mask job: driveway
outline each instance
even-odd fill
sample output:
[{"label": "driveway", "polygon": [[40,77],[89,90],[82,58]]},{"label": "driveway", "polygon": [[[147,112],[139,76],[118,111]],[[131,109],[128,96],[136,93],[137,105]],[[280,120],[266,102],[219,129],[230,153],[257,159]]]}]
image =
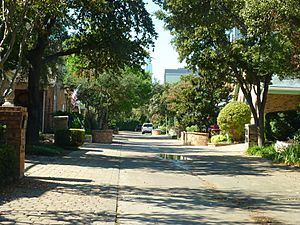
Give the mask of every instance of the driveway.
[{"label": "driveway", "polygon": [[187,147],[181,146],[179,141],[160,136],[155,137],[131,132],[124,132],[115,136],[113,145],[101,144],[86,144],[81,149],[63,157],[33,157],[27,160],[27,176],[11,190],[4,190],[0,197],[0,224],[133,224],[185,224],[189,225],[198,224],[300,224],[300,169],[273,164],[268,161],[254,157],[243,156],[244,145],[238,145],[223,147]]}]

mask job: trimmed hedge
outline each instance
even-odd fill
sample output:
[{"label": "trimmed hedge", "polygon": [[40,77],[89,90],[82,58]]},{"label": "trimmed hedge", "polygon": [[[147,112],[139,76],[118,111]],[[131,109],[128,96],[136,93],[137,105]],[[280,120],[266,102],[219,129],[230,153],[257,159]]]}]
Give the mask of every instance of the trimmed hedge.
[{"label": "trimmed hedge", "polygon": [[4,183],[6,181],[15,177],[16,173],[16,166],[17,160],[15,151],[13,147],[9,145],[0,145],[0,183]]},{"label": "trimmed hedge", "polygon": [[70,128],[72,129],[64,130],[59,130],[55,132],[55,144],[59,146],[70,146],[77,147],[83,145],[85,138],[85,130],[83,129],[76,129]]}]

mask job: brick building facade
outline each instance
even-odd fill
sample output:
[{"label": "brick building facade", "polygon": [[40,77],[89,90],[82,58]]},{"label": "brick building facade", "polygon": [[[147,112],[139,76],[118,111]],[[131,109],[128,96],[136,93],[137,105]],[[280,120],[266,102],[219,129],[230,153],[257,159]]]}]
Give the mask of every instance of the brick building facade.
[{"label": "brick building facade", "polygon": [[[48,86],[41,90],[40,95],[40,127],[41,131],[46,132],[53,132],[53,113],[60,111],[70,111],[70,93],[64,89],[62,82],[56,82]],[[27,84],[26,82],[20,82],[16,84],[15,90],[15,94],[14,105],[19,106],[27,107],[28,103],[28,99]]]}]

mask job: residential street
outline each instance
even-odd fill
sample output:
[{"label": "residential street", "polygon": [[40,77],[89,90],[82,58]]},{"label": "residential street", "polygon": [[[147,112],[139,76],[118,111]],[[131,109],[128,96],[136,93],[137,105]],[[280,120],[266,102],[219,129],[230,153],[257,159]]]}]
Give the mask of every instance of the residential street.
[{"label": "residential street", "polygon": [[201,147],[181,146],[180,141],[169,139],[164,136],[153,136],[130,132],[121,132],[120,136],[116,134],[113,145],[91,143],[84,145],[80,150],[72,152],[64,157],[31,157],[27,160],[26,169],[26,177],[15,187],[0,193],[0,224],[104,224],[115,225],[178,224],[182,225],[209,224],[300,224],[300,169],[271,163],[262,159],[243,155],[244,145],[237,145],[222,147]]}]

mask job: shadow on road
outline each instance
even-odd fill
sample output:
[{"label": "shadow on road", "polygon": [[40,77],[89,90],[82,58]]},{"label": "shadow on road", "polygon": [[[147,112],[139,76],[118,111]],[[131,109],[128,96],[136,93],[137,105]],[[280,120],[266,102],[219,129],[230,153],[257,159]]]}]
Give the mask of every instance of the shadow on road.
[{"label": "shadow on road", "polygon": [[[133,220],[139,224],[156,224],[200,224],[192,221],[208,221],[207,224],[229,224],[228,221],[219,221],[215,223],[214,217],[198,216],[200,211],[212,207],[216,210],[226,208],[229,213],[231,209],[244,209],[251,210],[262,209],[267,210],[276,203],[277,208],[271,210],[283,211],[295,209],[300,207],[300,201],[285,201],[275,200],[276,196],[263,197],[255,194],[249,195],[242,191],[232,190],[218,190],[209,187],[189,188],[138,187],[130,186],[97,185],[90,179],[71,178],[43,176],[44,177],[28,176],[11,188],[0,192],[0,206],[6,203],[23,198],[33,199],[42,196],[48,192],[71,195],[75,198],[79,196],[101,197],[105,199],[112,199],[117,197],[120,188],[120,201],[130,203],[141,202],[154,207],[168,208],[174,210],[187,210],[198,212],[194,214],[180,215],[176,214],[172,215],[159,212],[152,214],[142,213],[138,215],[122,214],[122,219]],[[32,169],[34,165],[56,166],[64,165],[94,168],[120,168],[128,170],[139,169],[146,169],[152,173],[163,172],[177,174],[188,173],[184,168],[175,165],[173,160],[165,160],[158,157],[160,152],[174,152],[178,154],[184,153],[184,148],[175,150],[171,145],[148,145],[142,142],[133,144],[126,141],[127,136],[123,134],[124,139],[122,143],[106,144],[89,144],[84,146],[79,150],[62,157],[33,157],[28,159]],[[270,169],[281,171],[293,171],[298,169],[270,165],[258,158],[235,155],[188,155],[191,159],[183,162],[192,167],[192,172],[198,175],[220,175],[233,176],[244,175],[267,176]],[[47,220],[62,222],[66,224],[90,224],[96,221],[111,221],[111,214],[105,211],[95,212],[85,212],[74,210],[67,211],[61,210],[45,210],[35,211],[27,207],[22,214],[38,218],[42,221]],[[15,222],[9,220],[9,215],[13,214],[15,210],[6,208],[0,212],[0,221]],[[125,152],[155,153],[148,155],[127,155],[123,157],[118,156],[118,151]],[[152,141],[153,137],[139,135],[139,139],[148,139]],[[116,154],[109,155],[104,153],[109,151]],[[193,148],[187,150],[193,153]],[[231,223],[230,224],[246,224],[244,223]],[[276,224],[276,220],[271,223]]]},{"label": "shadow on road", "polygon": [[[150,187],[139,188],[134,186],[122,186],[120,187],[109,185],[94,185],[88,181],[75,179],[69,179],[42,177],[27,177],[20,182],[11,193],[5,193],[5,199],[1,194],[0,204],[20,198],[36,198],[50,191],[55,193],[71,195],[75,198],[81,196],[100,197],[109,199],[116,198],[119,187],[121,190],[121,196],[118,197],[120,201],[134,204],[135,202],[144,203],[151,207],[168,208],[180,212],[180,210],[189,211],[191,213],[178,216],[178,214],[172,215],[160,212],[154,213],[150,215],[145,212],[138,215],[122,214],[122,219],[129,220],[133,220],[139,224],[155,222],[159,224],[199,224],[199,221],[206,221],[200,224],[228,224],[228,221],[216,221],[215,218],[206,216],[197,216],[201,210],[205,210],[212,207],[217,211],[226,208],[229,212],[233,209],[248,209],[246,210],[268,209],[270,205],[274,204],[273,195],[268,198],[264,198],[257,196],[250,196],[241,191],[223,191],[207,188],[172,188]],[[40,219],[40,221],[47,221],[64,222],[64,224],[91,224],[92,222],[107,221],[111,220],[112,215],[105,211],[97,212],[86,212],[70,210],[69,211],[61,210],[34,210],[30,208],[23,208],[23,214],[29,216],[34,220],[35,217]],[[283,211],[296,207],[300,207],[300,202],[293,202],[288,204],[277,201],[276,203],[278,211]],[[0,221],[4,221],[14,223],[14,221],[9,220],[9,215],[15,213],[13,209],[7,210],[1,210]],[[70,185],[69,181],[78,182]],[[276,221],[272,221],[272,224],[276,224]],[[243,224],[241,223],[231,223],[229,224]],[[193,215],[193,211],[198,212]],[[65,181],[64,183],[59,181]]]}]

